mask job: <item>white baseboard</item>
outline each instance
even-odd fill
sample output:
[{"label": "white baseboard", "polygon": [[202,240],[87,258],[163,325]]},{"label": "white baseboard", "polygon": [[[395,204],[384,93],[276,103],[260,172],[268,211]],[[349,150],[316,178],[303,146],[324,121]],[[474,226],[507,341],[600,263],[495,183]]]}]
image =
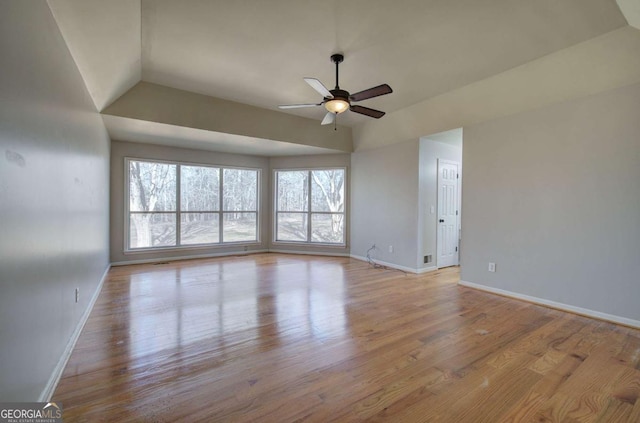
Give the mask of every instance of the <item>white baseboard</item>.
[{"label": "white baseboard", "polygon": [[45,387],[41,393],[38,399],[39,402],[49,402],[58,384],[69,359],[81,333],[98,298],[111,266],[112,265],[108,265],[102,276],[98,285],[88,305],[80,319],[66,346],[64,351],[53,371]]},{"label": "white baseboard", "polygon": [[433,267],[429,267],[418,269],[417,272],[419,274],[430,272],[438,270],[439,269],[435,266],[431,266]]},{"label": "white baseboard", "polygon": [[[377,264],[387,267],[395,269],[404,271],[410,273],[421,273],[421,271],[415,268],[412,268],[392,263],[385,262],[377,259],[372,260]],[[368,259],[365,257],[352,254],[351,253],[350,257],[361,261],[368,262]]]},{"label": "white baseboard", "polygon": [[111,266],[122,266],[136,264],[144,264],[175,261],[184,260],[206,258],[210,258],[230,256],[238,256],[265,253],[271,251],[267,249],[262,249],[260,250],[238,251],[234,251],[215,253],[196,255],[191,255],[172,257],[162,257],[146,259],[122,261],[111,263]]},{"label": "white baseboard", "polygon": [[459,285],[515,299],[522,300],[536,304],[580,315],[640,329],[640,321],[623,317],[600,312],[557,302],[540,298],[505,290],[491,287],[471,282],[460,280]]}]

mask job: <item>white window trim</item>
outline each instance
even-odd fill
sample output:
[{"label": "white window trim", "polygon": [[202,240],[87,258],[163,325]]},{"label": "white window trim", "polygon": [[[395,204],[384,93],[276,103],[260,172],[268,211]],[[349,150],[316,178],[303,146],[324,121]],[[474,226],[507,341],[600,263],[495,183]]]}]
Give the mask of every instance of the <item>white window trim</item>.
[{"label": "white window trim", "polygon": [[[328,248],[346,248],[347,244],[346,235],[348,232],[346,216],[347,218],[348,176],[347,167],[341,166],[327,166],[325,167],[282,168],[272,169],[272,194],[273,204],[272,211],[273,213],[272,226],[273,233],[272,238],[272,244],[277,245],[292,245]],[[323,170],[343,170],[344,174],[344,206],[343,211],[338,213],[330,212],[317,212],[311,211],[311,178],[309,178],[309,202],[307,211],[298,212],[278,211],[278,184],[277,173],[280,172],[296,171],[301,172],[322,171]],[[343,220],[344,224],[343,231],[343,243],[312,242],[311,214],[343,214]],[[308,241],[301,241],[277,240],[278,231],[277,218],[278,213],[306,213],[308,216],[308,222],[307,233]]]},{"label": "white window trim", "polygon": [[[124,212],[123,239],[124,243],[123,248],[123,254],[136,254],[163,251],[174,251],[214,249],[226,248],[236,246],[250,246],[261,245],[261,214],[260,210],[262,173],[262,169],[258,168],[191,162],[125,156],[124,161],[124,197],[123,206]],[[184,212],[180,210],[180,180],[181,172],[177,170],[176,181],[176,211],[144,212],[146,213],[171,213],[176,215],[176,243],[178,244],[180,240],[181,221],[180,217],[182,213],[219,213],[219,230],[220,242],[214,243],[192,244],[165,246],[137,248],[130,248],[130,215],[137,212],[130,212],[130,182],[129,178],[130,166],[130,161],[137,161],[182,166],[194,166],[216,168],[220,170],[219,199],[219,210],[213,211]],[[223,179],[224,169],[248,170],[257,172],[256,191],[256,211],[223,211]],[[256,213],[256,240],[224,242],[222,223],[224,213]]]}]

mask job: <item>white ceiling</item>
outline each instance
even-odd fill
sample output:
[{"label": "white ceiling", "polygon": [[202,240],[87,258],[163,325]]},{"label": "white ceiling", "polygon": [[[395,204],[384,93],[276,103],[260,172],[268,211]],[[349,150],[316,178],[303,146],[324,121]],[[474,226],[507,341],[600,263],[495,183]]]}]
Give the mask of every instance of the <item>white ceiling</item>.
[{"label": "white ceiling", "polygon": [[640,29],[640,0],[615,0],[619,6],[621,11],[625,17],[629,25],[634,27]]},{"label": "white ceiling", "polygon": [[[546,0],[524,1],[502,0],[349,0],[301,1],[297,0],[247,1],[210,0],[204,1],[142,0],[142,78],[146,81],[271,109],[279,104],[316,102],[323,99],[301,79],[308,76],[319,78],[331,89],[334,84],[334,67],[330,60],[331,53],[344,52],[345,60],[340,67],[340,86],[352,93],[387,82],[394,90],[393,94],[363,102],[366,106],[392,112],[432,97],[493,75],[627,24],[614,0]],[[351,125],[371,119],[352,112],[339,117],[342,124]],[[303,116],[321,119],[324,114],[322,108],[288,111]]]},{"label": "white ceiling", "polygon": [[140,0],[48,0],[49,6],[56,20],[69,49],[78,67],[97,109],[101,111],[141,80],[141,41],[140,37],[141,19],[141,7]]},{"label": "white ceiling", "polygon": [[[383,83],[390,84],[395,93],[361,102],[366,106],[386,111],[389,115],[378,121],[353,113],[339,115],[339,124],[354,127],[354,141],[362,134],[378,132],[389,121],[389,131],[405,124],[421,128],[417,123],[429,117],[405,111],[425,109],[420,104],[442,104],[439,100],[450,93],[466,93],[466,88],[485,80],[494,80],[524,66],[535,69],[535,63],[553,54],[558,67],[563,63],[555,57],[581,43],[588,52],[591,41],[628,25],[615,0],[545,0],[525,1],[503,0],[480,1],[476,0],[249,0],[245,1],[203,0],[47,0],[97,107],[101,111],[140,80],[272,110],[279,104],[315,102],[322,99],[301,79],[306,76],[319,78],[331,89],[334,84],[334,66],[328,58],[335,52],[345,53],[345,60],[340,67],[340,87],[353,93]],[[214,131],[208,135],[175,129],[163,122],[134,123],[121,116],[105,120],[112,135],[132,141],[199,145],[203,148],[233,148],[233,142],[239,143],[237,149],[267,155],[279,154],[283,146],[274,144],[271,152],[254,150],[256,143],[246,139],[223,137]],[[325,113],[321,108],[286,111],[292,114],[320,121]],[[637,15],[639,0],[619,0],[632,17]],[[514,100],[504,96],[494,101],[504,103],[504,107],[492,104],[492,110],[506,110]],[[631,76],[601,86],[630,83],[638,79],[634,68]],[[293,147],[288,154],[317,153],[312,149]],[[438,110],[438,116],[446,115],[449,123],[457,120],[448,117],[457,110]],[[640,31],[627,37],[634,40],[625,51],[634,49]],[[539,107],[545,101],[534,99],[531,107]],[[475,103],[462,97],[460,101],[476,108]],[[404,141],[399,133],[397,139],[380,141]],[[441,130],[454,128],[447,123]]]}]

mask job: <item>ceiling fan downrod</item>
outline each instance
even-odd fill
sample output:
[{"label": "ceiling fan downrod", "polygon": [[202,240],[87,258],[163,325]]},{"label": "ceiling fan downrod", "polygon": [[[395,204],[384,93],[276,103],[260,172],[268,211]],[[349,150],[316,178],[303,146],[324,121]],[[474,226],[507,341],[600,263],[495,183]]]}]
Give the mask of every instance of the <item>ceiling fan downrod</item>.
[{"label": "ceiling fan downrod", "polygon": [[335,63],[336,67],[336,84],[335,89],[338,90],[340,89],[339,84],[339,63],[340,63],[344,60],[344,56],[341,54],[333,54],[331,57],[331,61]]}]

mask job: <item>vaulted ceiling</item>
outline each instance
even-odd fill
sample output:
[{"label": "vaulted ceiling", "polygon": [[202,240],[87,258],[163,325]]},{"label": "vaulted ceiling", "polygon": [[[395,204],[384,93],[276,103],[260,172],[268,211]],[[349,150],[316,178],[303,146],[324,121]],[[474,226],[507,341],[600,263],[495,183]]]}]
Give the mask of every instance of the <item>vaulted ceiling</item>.
[{"label": "vaulted ceiling", "polygon": [[[102,112],[112,137],[139,142],[153,142],[252,154],[273,155],[347,151],[401,141],[570,98],[640,81],[640,31],[630,26],[639,15],[638,0],[593,0],[480,1],[474,0],[328,0],[324,1],[276,0],[268,1],[186,0],[49,0],[49,4],[98,110]],[[394,93],[361,103],[389,113],[379,121],[349,112],[339,116],[339,131],[318,125],[324,114],[322,107],[280,111],[277,104],[319,102],[321,96],[304,83],[302,77],[316,77],[333,89],[334,68],[328,57],[337,51],[346,55],[340,69],[340,86],[353,92],[386,82],[393,87]]]}]

